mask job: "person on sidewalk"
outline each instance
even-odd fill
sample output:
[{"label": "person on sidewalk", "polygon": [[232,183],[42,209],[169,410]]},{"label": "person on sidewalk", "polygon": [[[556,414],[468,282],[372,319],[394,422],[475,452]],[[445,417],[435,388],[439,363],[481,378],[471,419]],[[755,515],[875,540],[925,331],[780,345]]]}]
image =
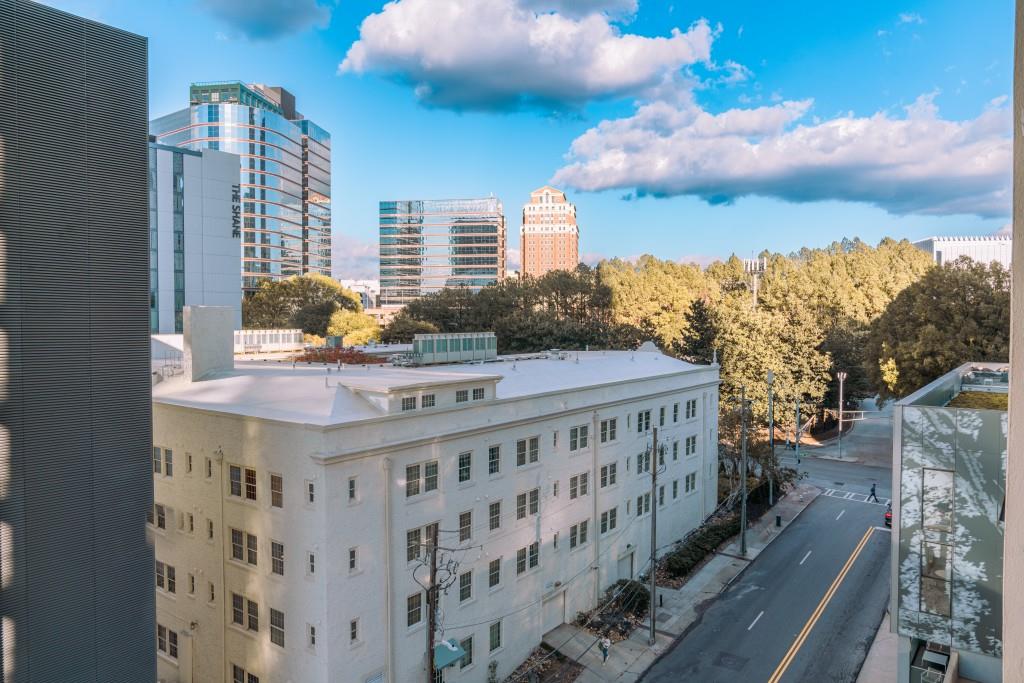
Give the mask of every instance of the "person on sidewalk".
[{"label": "person on sidewalk", "polygon": [[611,642],[607,635],[601,639],[600,644],[600,648],[602,655],[602,667],[606,664],[610,648]]},{"label": "person on sidewalk", "polygon": [[876,484],[872,483],[869,495],[865,502],[869,501],[873,499],[877,503],[879,501],[876,495]]}]

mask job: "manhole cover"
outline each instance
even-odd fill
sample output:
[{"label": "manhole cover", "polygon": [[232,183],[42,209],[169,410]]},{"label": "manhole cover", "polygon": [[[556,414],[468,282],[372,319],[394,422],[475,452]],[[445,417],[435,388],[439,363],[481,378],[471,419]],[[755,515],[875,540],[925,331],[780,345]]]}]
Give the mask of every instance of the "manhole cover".
[{"label": "manhole cover", "polygon": [[844,486],[845,484],[844,482],[840,482],[836,481],[838,482],[834,482],[834,485],[839,486]]},{"label": "manhole cover", "polygon": [[720,652],[712,663],[716,666],[734,671],[741,671],[750,659],[724,652]]}]

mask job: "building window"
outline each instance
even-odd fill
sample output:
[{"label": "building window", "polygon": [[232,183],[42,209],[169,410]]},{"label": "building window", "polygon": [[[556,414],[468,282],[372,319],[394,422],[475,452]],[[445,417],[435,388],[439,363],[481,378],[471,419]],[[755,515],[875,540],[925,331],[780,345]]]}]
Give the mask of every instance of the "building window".
[{"label": "building window", "polygon": [[473,395],[472,397],[474,401],[481,400],[485,398],[485,390],[483,387],[473,388]]},{"label": "building window", "polygon": [[502,632],[500,619],[499,621],[492,623],[489,628],[489,640],[490,652],[493,652],[497,650],[501,647],[501,636]]},{"label": "building window", "polygon": [[472,511],[461,512],[459,516],[459,537],[461,543],[470,539],[472,535]]},{"label": "building window", "polygon": [[697,450],[697,435],[693,435],[687,437],[685,441],[685,453],[687,456],[696,454]]},{"label": "building window", "polygon": [[532,437],[528,439],[522,439],[517,441],[517,466],[521,466],[538,462],[539,456],[539,437]]},{"label": "building window", "polygon": [[688,493],[692,492],[696,490],[696,472],[692,472],[685,476],[685,492]]},{"label": "building window", "polygon": [[677,401],[673,406],[673,422],[676,423],[679,421],[679,404]]},{"label": "building window", "polygon": [[208,582],[208,599],[211,603],[215,601],[216,595],[215,590],[215,586],[213,582]]},{"label": "building window", "polygon": [[501,501],[497,501],[489,504],[489,530],[492,531],[499,529],[501,525]]},{"label": "building window", "polygon": [[272,643],[283,648],[285,644],[284,617],[283,612],[270,607],[270,639]]},{"label": "building window", "polygon": [[242,595],[236,593],[232,593],[232,622],[254,632],[259,630],[258,615],[258,604]]},{"label": "building window", "polygon": [[419,464],[406,466],[406,497],[409,498],[424,492],[428,492],[437,489],[438,473],[438,462],[435,460]]},{"label": "building window", "polygon": [[315,649],[316,645],[316,627],[311,624],[307,624],[307,644],[309,648]]},{"label": "building window", "polygon": [[588,492],[589,473],[582,473],[570,478],[569,494],[570,500],[577,498],[579,496],[585,496]]},{"label": "building window", "polygon": [[617,418],[610,418],[600,422],[600,440],[602,444],[616,439],[617,423]]},{"label": "building window", "polygon": [[600,468],[600,487],[602,488],[615,485],[617,477],[617,463],[611,463]]},{"label": "building window", "polygon": [[499,474],[500,470],[500,445],[491,445],[488,450],[488,471],[489,475]]},{"label": "building window", "polygon": [[160,561],[155,561],[156,581],[156,586],[161,589],[169,593],[176,593],[176,572],[175,568]]},{"label": "building window", "polygon": [[231,528],[232,559],[252,565],[256,566],[258,562],[258,555],[257,548],[258,544],[256,536],[240,530]]},{"label": "building window", "polygon": [[436,543],[439,526],[437,522],[421,528],[412,529],[407,531],[407,561],[410,562],[420,557],[424,536],[428,542]]},{"label": "building window", "polygon": [[559,482],[560,481],[556,480],[552,483],[552,495],[557,498],[559,495]]},{"label": "building window", "polygon": [[460,670],[469,667],[473,661],[473,637],[470,636],[460,641],[460,646],[463,650],[465,654],[463,656],[460,660]]},{"label": "building window", "polygon": [[234,465],[229,466],[230,492],[231,496],[255,501],[257,496],[256,477],[256,471],[252,468],[244,468]]},{"label": "building window", "polygon": [[348,554],[348,563],[349,571],[353,572],[357,571],[358,567],[358,557],[357,548],[354,547],[349,549]]},{"label": "building window", "polygon": [[164,506],[160,504],[154,504],[153,512],[154,516],[153,522],[158,529],[166,529],[166,510]]},{"label": "building window", "polygon": [[410,397],[403,397],[401,400],[401,411],[410,411],[416,409],[417,402],[417,398],[414,396]]},{"label": "building window", "polygon": [[358,619],[354,619],[350,621],[350,629],[349,633],[350,637],[350,643],[354,643],[358,642],[358,638],[359,634],[358,629]]},{"label": "building window", "polygon": [[240,666],[232,664],[232,683],[259,683],[259,678],[252,673],[248,673]]},{"label": "building window", "polygon": [[472,570],[459,575],[459,594],[460,602],[464,602],[472,598]]},{"label": "building window", "polygon": [[456,390],[456,403],[462,403],[468,401],[468,390]]},{"label": "building window", "polygon": [[205,474],[206,478],[212,478],[212,461],[209,457],[205,457]]},{"label": "building window", "polygon": [[195,595],[196,586],[195,575],[189,572],[188,577],[188,591],[189,595]]},{"label": "building window", "polygon": [[638,412],[637,430],[639,434],[650,430],[650,423],[651,411],[649,410]]},{"label": "building window", "polygon": [[524,519],[529,514],[531,515],[539,513],[539,487],[524,493],[518,494],[517,499],[517,519]]},{"label": "building window", "polygon": [[663,484],[658,487],[658,507],[664,506],[664,498],[665,488]]},{"label": "building window", "polygon": [[436,399],[435,394],[427,394],[422,396],[421,403],[421,408],[428,408],[435,407],[436,403]]},{"label": "building window", "polygon": [[407,626],[411,627],[419,623],[422,618],[422,593],[416,593],[407,597]]},{"label": "building window", "polygon": [[678,497],[679,481],[677,480],[673,480],[672,485],[673,492],[672,495],[673,499],[679,498]]},{"label": "building window", "polygon": [[307,571],[309,575],[314,575],[316,568],[316,559],[315,554],[311,552],[307,552]]},{"label": "building window", "polygon": [[193,472],[193,458],[191,453],[186,453],[186,472],[190,474]]},{"label": "building window", "polygon": [[283,576],[284,574],[284,547],[282,543],[272,540],[271,543],[272,569],[272,573]]},{"label": "building window", "polygon": [[272,507],[283,508],[283,479],[281,475],[271,474],[270,479],[271,503]]},{"label": "building window", "polygon": [[677,461],[679,452],[679,444],[678,440],[674,440],[672,447],[672,453],[673,461]]},{"label": "building window", "polygon": [[617,520],[617,508],[612,508],[612,509],[601,513],[600,524],[600,530],[602,534],[606,533],[616,528]]},{"label": "building window", "polygon": [[458,460],[458,480],[460,484],[471,480],[472,453],[470,452],[459,453]]},{"label": "building window", "polygon": [[588,444],[588,425],[582,425],[577,427],[572,427],[570,431],[569,448],[570,452],[586,448]]},{"label": "building window", "polygon": [[686,401],[686,419],[691,419],[696,417],[697,413],[697,399],[691,399]]},{"label": "building window", "polygon": [[178,636],[177,632],[162,625],[157,624],[157,640],[158,650],[176,660],[178,656]]},{"label": "building window", "polygon": [[348,480],[348,500],[350,503],[357,501],[357,481],[355,477],[350,477]]},{"label": "building window", "polygon": [[315,486],[314,482],[310,481],[306,481],[307,504],[312,505],[315,503]]},{"label": "building window", "polygon": [[659,412],[659,426],[664,426],[665,422],[666,414],[666,407],[661,405]]},{"label": "building window", "polygon": [[501,559],[490,560],[488,574],[488,580],[489,588],[494,588],[500,584],[501,570]]}]

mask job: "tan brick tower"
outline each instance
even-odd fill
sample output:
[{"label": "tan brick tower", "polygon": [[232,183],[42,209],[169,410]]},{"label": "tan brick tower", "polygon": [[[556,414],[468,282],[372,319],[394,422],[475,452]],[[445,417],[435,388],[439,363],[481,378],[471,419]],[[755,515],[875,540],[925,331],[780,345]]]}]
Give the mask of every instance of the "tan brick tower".
[{"label": "tan brick tower", "polygon": [[576,217],[576,206],[568,202],[565,193],[548,185],[531,192],[530,201],[523,206],[521,234],[521,270],[523,274],[537,277],[553,270],[574,270],[579,262],[579,233]]}]

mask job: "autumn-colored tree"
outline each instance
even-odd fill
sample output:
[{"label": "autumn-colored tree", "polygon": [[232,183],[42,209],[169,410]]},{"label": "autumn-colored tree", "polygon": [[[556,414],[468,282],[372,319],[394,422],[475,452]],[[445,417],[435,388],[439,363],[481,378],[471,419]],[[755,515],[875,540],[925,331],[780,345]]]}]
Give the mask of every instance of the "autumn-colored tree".
[{"label": "autumn-colored tree", "polygon": [[242,309],[244,327],[250,329],[301,328],[304,333],[325,336],[330,317],[338,310],[362,311],[359,295],[343,287],[336,281],[324,275],[311,273],[275,281],[264,281],[258,290],[244,299]]}]

